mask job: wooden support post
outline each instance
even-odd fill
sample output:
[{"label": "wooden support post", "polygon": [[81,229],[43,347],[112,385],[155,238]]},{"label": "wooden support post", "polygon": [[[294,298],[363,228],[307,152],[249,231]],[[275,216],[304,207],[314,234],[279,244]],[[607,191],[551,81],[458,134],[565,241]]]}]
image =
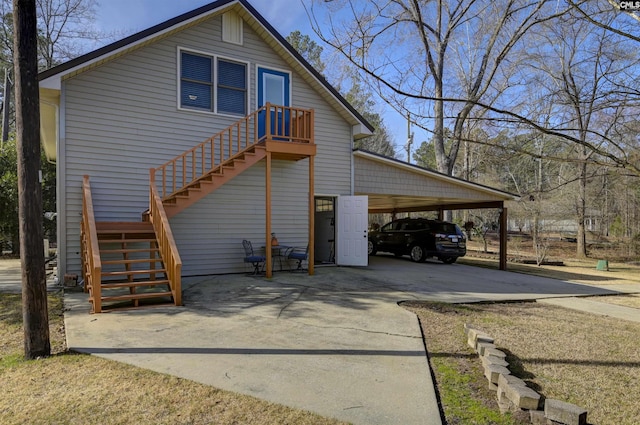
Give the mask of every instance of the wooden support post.
[{"label": "wooden support post", "polygon": [[265,206],[266,222],[265,229],[266,229],[265,240],[266,273],[266,277],[271,278],[272,276],[272,265],[271,232],[271,199],[272,195],[271,191],[272,163],[272,159],[271,152],[266,152],[266,171],[265,182],[266,186],[265,195]]},{"label": "wooden support post", "polygon": [[499,270],[507,270],[507,214],[507,209],[503,206],[500,210],[500,234],[499,257]]},{"label": "wooden support post", "polygon": [[309,235],[308,242],[309,246],[308,253],[308,275],[314,275],[314,270],[315,252],[314,248],[315,242],[315,217],[314,174],[314,156],[309,156]]}]

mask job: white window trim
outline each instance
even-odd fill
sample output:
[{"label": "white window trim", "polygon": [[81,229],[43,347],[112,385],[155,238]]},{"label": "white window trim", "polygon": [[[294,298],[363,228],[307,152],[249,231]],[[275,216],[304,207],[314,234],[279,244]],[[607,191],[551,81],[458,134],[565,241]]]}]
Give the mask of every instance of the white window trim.
[{"label": "white window trim", "polygon": [[[251,63],[247,61],[220,55],[209,52],[178,46],[177,49],[176,84],[176,104],[177,110],[184,112],[231,117],[237,118],[245,116],[250,113],[250,100],[251,96],[249,80],[250,82]],[[182,52],[211,57],[214,69],[214,81],[212,81],[213,88],[212,99],[212,111],[190,108],[185,108],[181,106],[181,54]],[[246,69],[245,81],[246,87],[246,103],[245,107],[246,111],[246,115],[236,114],[232,114],[224,112],[217,112],[217,106],[218,74],[217,69],[219,60],[234,62],[245,65]]]},{"label": "white window trim", "polygon": [[289,78],[289,97],[288,102],[289,106],[292,106],[293,84],[292,72],[289,70],[279,68],[267,65],[256,64],[254,69],[255,81],[256,94],[255,99],[255,111],[259,108],[258,104],[259,100],[259,95],[258,91],[260,87],[259,75],[258,70],[260,68],[271,70],[283,73],[288,74]]}]

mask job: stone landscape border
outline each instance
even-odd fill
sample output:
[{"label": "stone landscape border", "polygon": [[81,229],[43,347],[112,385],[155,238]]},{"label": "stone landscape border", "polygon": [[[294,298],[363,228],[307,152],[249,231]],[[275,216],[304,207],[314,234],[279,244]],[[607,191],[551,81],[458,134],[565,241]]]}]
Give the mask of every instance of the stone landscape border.
[{"label": "stone landscape border", "polygon": [[[505,352],[497,348],[494,342],[494,338],[472,325],[464,323],[464,329],[468,345],[478,354],[484,369],[484,376],[488,379],[490,389],[497,392],[498,404],[502,413],[509,411],[528,410],[530,414],[530,422],[535,425],[587,425],[587,410],[573,404],[553,399],[542,399],[541,395],[532,389],[521,379],[511,374]],[[539,409],[543,404],[543,410]]]}]

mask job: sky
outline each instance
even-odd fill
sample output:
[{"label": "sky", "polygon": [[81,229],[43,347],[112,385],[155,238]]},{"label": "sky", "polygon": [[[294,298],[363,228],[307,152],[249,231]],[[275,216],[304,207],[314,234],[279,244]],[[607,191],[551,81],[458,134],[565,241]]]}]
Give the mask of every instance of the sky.
[{"label": "sky", "polygon": [[[213,0],[98,0],[99,4],[96,10],[96,29],[101,32],[118,34],[118,39],[145,29],[169,19],[207,4]],[[321,45],[323,44],[315,37],[305,10],[300,0],[248,0],[252,5],[281,35],[285,36],[295,30],[299,30],[315,39]],[[406,119],[382,103],[379,107],[390,134],[395,138],[396,152],[402,160],[406,160],[406,151],[402,148],[406,142],[407,134]],[[414,143],[413,150],[418,147]]]}]

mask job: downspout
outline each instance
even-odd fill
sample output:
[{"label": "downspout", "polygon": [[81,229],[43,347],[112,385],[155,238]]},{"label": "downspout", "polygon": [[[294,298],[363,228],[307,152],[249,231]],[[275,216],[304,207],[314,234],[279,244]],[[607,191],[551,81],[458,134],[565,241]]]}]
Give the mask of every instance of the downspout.
[{"label": "downspout", "polygon": [[354,154],[353,154],[355,146],[354,129],[351,125],[350,132],[351,134],[350,139],[350,143],[351,147],[350,152],[351,152],[350,159],[351,174],[350,179],[351,177],[350,186],[350,195],[355,195],[355,165]]},{"label": "downspout", "polygon": [[57,236],[58,278],[60,282],[62,276],[67,273],[67,264],[68,258],[67,253],[68,239],[67,241],[66,208],[66,155],[65,151],[66,129],[65,124],[66,120],[65,111],[66,99],[65,82],[61,82],[61,87],[58,123],[56,150],[56,199],[57,221]]}]

